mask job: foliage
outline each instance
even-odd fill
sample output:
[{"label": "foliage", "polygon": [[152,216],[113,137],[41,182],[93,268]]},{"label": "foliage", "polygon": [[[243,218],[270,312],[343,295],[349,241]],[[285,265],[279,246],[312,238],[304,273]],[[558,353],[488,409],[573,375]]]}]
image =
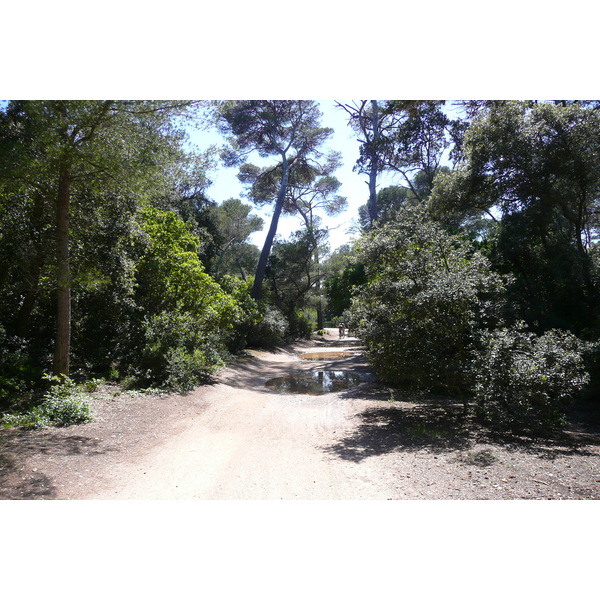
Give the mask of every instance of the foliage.
[{"label": "foliage", "polygon": [[67,377],[46,376],[45,378],[52,384],[50,388],[43,397],[43,401],[26,413],[18,414],[3,414],[3,423],[7,426],[21,426],[35,428],[40,428],[52,426],[67,426],[92,421],[89,406],[81,389],[73,380]]},{"label": "foliage", "polygon": [[370,227],[377,219],[378,214],[377,197],[377,177],[383,169],[382,162],[382,140],[391,124],[392,118],[382,110],[378,100],[362,100],[348,104],[336,103],[337,107],[343,109],[348,114],[350,126],[359,137],[360,147],[360,156],[354,167],[354,171],[368,175],[369,199],[364,213],[365,223]]},{"label": "foliage", "polygon": [[[252,233],[260,230],[263,225],[263,219],[255,215],[250,215],[251,207],[243,203],[238,199],[231,198],[211,207],[209,211],[215,226],[215,240],[217,251],[212,272],[216,278],[223,273],[231,274],[241,272],[245,278],[245,273],[249,268],[253,271],[256,267],[258,248],[246,243],[247,239]],[[251,259],[249,247],[256,251]]]},{"label": "foliage", "polygon": [[444,101],[432,100],[418,101],[412,100],[396,101],[387,101],[382,111],[389,120],[389,124],[380,141],[381,168],[400,174],[416,199],[422,201],[428,197],[433,187],[435,178],[440,169],[444,153],[450,144],[451,121],[442,108]]},{"label": "foliage", "polygon": [[[255,203],[276,202],[270,226],[259,259],[251,292],[253,298],[260,299],[262,295],[262,286],[269,257],[277,230],[279,218],[284,208],[289,182],[297,170],[311,169],[311,161],[318,161],[322,155],[319,148],[332,134],[332,129],[319,127],[321,115],[316,102],[303,100],[295,101],[226,101],[221,108],[221,131],[229,136],[229,148],[222,153],[226,164],[241,166],[239,179],[250,186],[250,196]],[[253,151],[265,158],[276,156],[280,162],[273,167],[259,168],[242,162]]]},{"label": "foliage", "polygon": [[368,357],[382,377],[390,382],[426,389],[442,389],[461,395],[467,391],[469,383],[466,371],[475,335],[480,329],[494,327],[501,317],[503,280],[491,271],[489,262],[464,239],[450,235],[428,219],[424,207],[407,207],[400,210],[399,220],[375,229],[359,242],[359,258],[364,263],[368,282],[360,288],[353,301],[350,326],[366,344]]},{"label": "foliage", "polygon": [[250,324],[246,333],[248,345],[252,347],[273,347],[280,343],[287,337],[289,330],[289,325],[288,321],[280,310],[273,306],[262,303],[260,309],[260,316],[257,322]]},{"label": "foliage", "polygon": [[393,218],[397,209],[406,202],[409,195],[409,189],[401,186],[389,186],[378,191],[376,197],[376,211],[374,220],[370,218],[368,204],[360,206],[358,210],[358,221],[361,232],[366,232],[377,222],[382,223]]},{"label": "foliage", "polygon": [[584,346],[572,333],[556,330],[551,330],[540,336],[527,331],[522,321],[512,328],[504,328],[482,334],[481,348],[476,352],[473,366],[475,399],[478,414],[496,428],[546,430],[564,425],[564,410],[568,402],[572,401],[588,382],[589,377],[584,368]]},{"label": "foliage", "polygon": [[230,330],[241,316],[239,303],[207,274],[198,256],[200,241],[187,224],[174,213],[147,207],[142,214],[142,230],[146,237],[146,248],[139,260],[136,274],[137,288],[135,297],[137,305],[143,309],[143,318],[136,326],[138,334],[132,337],[127,356],[132,373],[148,384],[162,385],[185,392],[209,377],[222,363]]},{"label": "foliage", "polygon": [[334,316],[340,316],[351,307],[351,300],[358,287],[366,283],[365,267],[363,263],[358,262],[346,266],[341,273],[330,276],[325,283],[326,292],[328,303],[328,315],[330,319]]},{"label": "foliage", "polygon": [[19,337],[8,335],[4,327],[0,323],[0,407],[8,407],[27,396],[27,389],[33,386],[41,374],[33,367],[27,353],[26,341]]},{"label": "foliage", "polygon": [[521,317],[532,327],[540,331],[558,327],[578,333],[590,325],[600,307],[600,281],[594,266],[594,249],[599,234],[598,205],[600,198],[600,113],[584,104],[513,102],[498,102],[485,105],[465,130],[461,146],[461,159],[456,170],[437,178],[433,193],[433,200],[439,219],[452,227],[464,227],[482,216],[487,216],[490,257],[498,271],[515,273],[516,277],[510,292]]},{"label": "foliage", "polygon": [[[150,189],[155,195],[164,194],[173,182],[173,174],[182,172],[193,160],[183,151],[184,133],[174,123],[194,102],[127,101],[60,101],[11,101],[0,116],[0,172],[2,184],[0,195],[20,207],[11,215],[22,224],[25,235],[11,237],[11,251],[21,251],[23,270],[26,274],[21,285],[10,284],[24,299],[12,324],[23,338],[31,328],[31,317],[38,301],[42,278],[49,275],[57,294],[53,372],[68,374],[70,366],[72,317],[71,306],[72,289],[78,284],[73,261],[95,252],[94,237],[103,207],[109,207],[116,214],[125,206],[121,223],[131,216],[131,205],[139,204]],[[90,273],[81,273],[83,281],[98,280],[98,262],[94,263]],[[18,231],[12,223],[11,231]]]},{"label": "foliage", "polygon": [[248,344],[250,339],[255,338],[255,329],[263,319],[263,315],[261,312],[262,303],[258,302],[251,297],[250,292],[252,285],[252,279],[248,280],[244,280],[228,275],[224,275],[220,280],[220,287],[236,301],[238,311],[236,319],[232,327],[227,334],[226,339],[226,343],[230,352],[238,352],[245,348]]},{"label": "foliage", "polygon": [[215,332],[207,332],[200,320],[189,313],[171,312],[166,311],[146,318],[143,325],[144,342],[140,350],[139,358],[131,363],[135,367],[135,372],[144,383],[156,386],[164,385],[168,388],[184,392],[207,380],[218,368],[224,364],[225,350],[223,339]]},{"label": "foliage", "polygon": [[147,312],[156,314],[166,311],[175,311],[188,313],[194,316],[205,331],[214,331],[231,328],[236,316],[236,304],[206,272],[198,256],[200,241],[190,230],[189,226],[173,213],[150,208],[146,208],[143,214],[142,228],[147,237],[147,249],[139,261],[136,276],[138,286],[137,301]]},{"label": "foliage", "polygon": [[269,302],[282,311],[289,323],[288,334],[292,337],[310,337],[314,328],[311,313],[313,309],[317,310],[320,300],[321,267],[317,259],[319,247],[326,232],[307,229],[302,229],[291,235],[289,240],[276,240],[266,271],[266,296]]}]

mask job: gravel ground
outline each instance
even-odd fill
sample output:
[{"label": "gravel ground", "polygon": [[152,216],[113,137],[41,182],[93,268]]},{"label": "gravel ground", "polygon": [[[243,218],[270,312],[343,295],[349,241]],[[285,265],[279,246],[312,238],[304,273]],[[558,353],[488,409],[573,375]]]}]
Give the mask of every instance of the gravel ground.
[{"label": "gravel ground", "polygon": [[[120,393],[116,388],[105,385],[89,397],[95,421],[67,428],[30,431],[14,429],[0,430],[0,499],[315,499],[319,500],[480,499],[600,499],[600,426],[573,417],[565,434],[544,441],[494,437],[463,414],[462,407],[447,398],[432,396],[412,397],[380,387],[368,369],[353,338],[338,340],[336,330],[328,330],[327,336],[270,352],[252,351],[221,372],[214,382],[186,395]],[[273,377],[326,369],[361,373],[365,380],[356,387],[322,395],[276,393],[263,385]],[[298,353],[311,350],[345,350],[353,353],[350,357],[313,361],[300,359]]]}]

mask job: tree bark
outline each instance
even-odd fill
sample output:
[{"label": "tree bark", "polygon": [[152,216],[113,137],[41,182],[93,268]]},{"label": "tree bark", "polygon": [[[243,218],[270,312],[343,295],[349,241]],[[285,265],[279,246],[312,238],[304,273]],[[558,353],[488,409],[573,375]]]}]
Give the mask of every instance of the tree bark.
[{"label": "tree bark", "polygon": [[378,218],[376,185],[379,167],[378,162],[378,154],[379,150],[378,145],[379,137],[379,125],[378,104],[376,100],[371,100],[372,110],[372,144],[370,160],[369,180],[368,184],[369,188],[369,194],[368,211],[372,227]]},{"label": "tree bark", "polygon": [[53,374],[59,376],[68,376],[70,365],[71,319],[71,289],[69,239],[69,220],[71,175],[70,166],[66,165],[60,171],[56,208],[57,273],[57,326],[54,355]]},{"label": "tree bark", "polygon": [[277,231],[278,223],[284,203],[288,180],[289,168],[287,159],[284,154],[282,163],[283,169],[281,182],[277,200],[274,211],[269,230],[263,246],[257,267],[253,284],[251,291],[251,297],[259,301],[262,297],[262,286],[269,257],[275,236]]}]

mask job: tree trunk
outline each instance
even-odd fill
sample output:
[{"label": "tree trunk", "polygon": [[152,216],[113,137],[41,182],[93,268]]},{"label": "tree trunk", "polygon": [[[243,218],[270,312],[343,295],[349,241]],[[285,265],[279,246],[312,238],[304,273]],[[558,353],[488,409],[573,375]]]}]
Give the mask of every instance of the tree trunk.
[{"label": "tree trunk", "polygon": [[372,100],[372,142],[369,178],[368,187],[369,185],[369,193],[368,210],[371,227],[376,221],[378,216],[376,184],[378,171],[378,156],[379,126],[378,105],[376,100]]},{"label": "tree trunk", "polygon": [[319,330],[323,330],[324,328],[324,320],[323,313],[322,298],[320,297],[318,298],[317,311],[317,329]]},{"label": "tree trunk", "polygon": [[324,329],[323,304],[321,281],[321,276],[319,250],[316,238],[313,233],[315,250],[314,251],[314,259],[317,270],[317,278],[315,287],[317,298],[317,329],[320,330]]},{"label": "tree trunk", "polygon": [[270,227],[261,252],[255,275],[255,277],[251,291],[251,297],[259,301],[262,296],[262,286],[268,261],[275,235],[277,231],[278,223],[283,206],[287,187],[289,168],[287,160],[284,154],[283,159],[283,170],[281,182],[277,200]]},{"label": "tree trunk", "polygon": [[57,328],[55,345],[53,371],[55,375],[69,376],[69,364],[71,329],[71,290],[69,244],[69,215],[71,176],[70,166],[62,167],[60,174],[56,208],[57,272]]}]

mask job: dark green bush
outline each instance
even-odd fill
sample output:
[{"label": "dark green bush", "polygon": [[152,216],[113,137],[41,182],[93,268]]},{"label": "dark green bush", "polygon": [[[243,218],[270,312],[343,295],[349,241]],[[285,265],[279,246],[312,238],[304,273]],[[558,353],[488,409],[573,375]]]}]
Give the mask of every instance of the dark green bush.
[{"label": "dark green bush", "polygon": [[525,325],[521,323],[513,328],[503,328],[483,335],[481,350],[477,352],[473,365],[474,381],[474,392],[477,414],[496,428],[517,430],[526,429],[536,430],[557,428],[564,424],[564,411],[568,403],[576,397],[588,382],[589,376],[585,371],[583,358],[584,344],[570,333],[558,330],[551,330],[540,336],[525,330]]},{"label": "dark green bush", "polygon": [[91,421],[90,408],[79,386],[68,377],[64,378],[46,376],[45,378],[53,383],[45,395],[42,402],[27,412],[20,414],[4,414],[3,423],[9,426],[21,426],[33,428],[39,428],[53,426],[67,426]]},{"label": "dark green bush", "polygon": [[42,374],[41,368],[33,363],[29,355],[26,341],[18,336],[11,336],[7,334],[5,329],[0,324],[0,409],[12,407],[28,400],[34,388],[39,384]]},{"label": "dark green bush", "polygon": [[268,348],[273,347],[282,342],[288,334],[289,328],[288,322],[282,312],[277,308],[267,305],[262,305],[259,320],[255,323],[249,324],[247,330],[247,341],[249,346],[262,347]]},{"label": "dark green bush", "polygon": [[166,369],[167,377],[165,383],[167,387],[182,392],[192,391],[199,383],[204,382],[224,364],[222,356],[210,343],[204,343],[202,348],[195,348],[191,351],[181,347],[170,348],[166,354]]},{"label": "dark green bush", "polygon": [[[311,336],[316,327],[316,311],[312,311],[308,309],[294,309],[289,312],[288,321],[288,334],[291,339],[310,339]],[[315,317],[310,313],[314,312],[314,316]]]},{"label": "dark green bush", "polygon": [[164,312],[148,318],[144,322],[145,343],[142,348],[136,365],[137,371],[144,383],[159,386],[164,386],[181,391],[188,391],[197,385],[207,380],[224,362],[226,351],[223,338],[214,333],[207,333],[195,317],[188,313]]},{"label": "dark green bush", "polygon": [[429,219],[422,207],[406,207],[399,212],[399,220],[375,229],[359,243],[359,255],[365,266],[368,281],[356,293],[351,310],[350,328],[367,345],[367,356],[382,378],[391,383],[414,388],[448,392],[462,396],[469,388],[468,367],[472,345],[478,331],[496,325],[500,317],[504,280],[492,271],[486,258],[476,251],[467,240],[447,233]]}]

